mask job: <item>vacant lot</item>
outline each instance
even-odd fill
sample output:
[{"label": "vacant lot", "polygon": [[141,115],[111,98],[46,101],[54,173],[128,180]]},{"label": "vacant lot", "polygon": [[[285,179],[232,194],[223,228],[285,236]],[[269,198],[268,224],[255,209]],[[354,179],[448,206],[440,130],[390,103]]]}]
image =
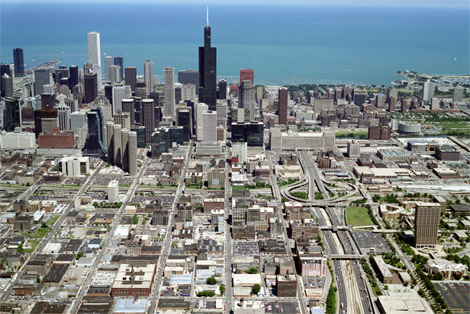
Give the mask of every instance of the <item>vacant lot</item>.
[{"label": "vacant lot", "polygon": [[346,221],[348,225],[357,226],[361,226],[374,225],[368,214],[368,212],[367,208],[361,207],[348,207],[346,210]]}]

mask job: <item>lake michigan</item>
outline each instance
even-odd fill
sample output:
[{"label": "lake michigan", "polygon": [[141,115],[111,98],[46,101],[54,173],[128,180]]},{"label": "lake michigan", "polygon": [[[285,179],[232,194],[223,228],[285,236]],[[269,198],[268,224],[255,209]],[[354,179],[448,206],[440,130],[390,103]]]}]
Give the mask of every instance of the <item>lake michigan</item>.
[{"label": "lake michigan", "polygon": [[[217,74],[228,78],[230,82],[237,80],[240,68],[253,68],[255,72],[255,84],[271,85],[310,83],[340,83],[388,85],[399,77],[394,74],[398,69],[437,74],[470,74],[469,55],[469,8],[384,6],[376,7],[358,6],[342,7],[338,6],[230,5],[210,5],[210,25],[212,29],[212,45],[217,47]],[[124,56],[124,66],[136,66],[139,74],[143,74],[143,64],[148,58],[154,62],[154,74],[162,75],[164,66],[173,66],[177,70],[198,68],[198,46],[202,45],[206,14],[206,6],[198,5],[131,3],[97,3],[93,4],[49,3],[0,3],[0,62],[12,62],[12,48],[23,47],[26,69],[57,57],[63,65],[83,65],[87,60],[87,31],[101,32],[101,51],[103,55]]]}]

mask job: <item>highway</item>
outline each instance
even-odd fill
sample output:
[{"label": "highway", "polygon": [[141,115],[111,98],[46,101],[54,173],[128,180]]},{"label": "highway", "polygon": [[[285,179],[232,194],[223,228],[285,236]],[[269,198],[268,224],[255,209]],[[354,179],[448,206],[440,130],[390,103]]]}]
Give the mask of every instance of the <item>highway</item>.
[{"label": "highway", "polygon": [[191,140],[188,145],[188,149],[186,154],[184,166],[180,177],[178,186],[169,216],[169,220],[167,229],[167,233],[162,246],[161,253],[158,263],[152,290],[151,296],[153,296],[148,313],[152,314],[156,313],[158,303],[160,296],[160,291],[163,280],[163,271],[165,267],[169,254],[170,254],[173,230],[177,208],[178,203],[185,186],[184,180],[192,154],[193,148],[193,143]]},{"label": "highway", "polygon": [[[74,207],[74,203],[76,198],[82,196],[84,192],[86,192],[94,180],[97,176],[99,172],[104,165],[102,161],[96,169],[94,173],[90,176],[86,182],[73,197],[69,203],[67,207],[52,227],[48,234],[44,237],[36,248],[33,253],[31,253],[18,271],[14,278],[5,289],[0,299],[0,303],[8,299],[11,293],[12,289],[18,282],[21,277],[24,273],[25,266],[39,254],[47,243],[53,239],[55,235],[60,229],[64,221],[67,217]],[[36,181],[35,185],[31,186],[23,195],[22,197],[29,197],[38,186],[35,186],[40,183]]]},{"label": "highway", "polygon": [[[226,162],[225,167],[225,199],[224,204],[225,246],[225,298],[225,312],[228,313],[233,309],[233,304],[232,277],[232,249],[231,228],[228,222],[232,214],[232,206],[231,202],[232,192],[231,183],[229,175],[231,172],[231,164]],[[231,158],[231,152],[230,147],[226,146],[226,161]]]},{"label": "highway", "polygon": [[[283,227],[283,236],[286,242],[289,243],[289,238],[287,233],[288,227],[288,223],[284,217],[282,213],[282,203],[281,194],[278,187],[276,178],[274,174],[274,168],[271,157],[269,152],[265,151],[266,156],[269,164],[270,172],[270,183],[272,188],[272,192],[276,199],[281,204],[280,209],[279,218],[281,219]],[[296,280],[297,284],[297,297],[300,304],[301,313],[305,314],[309,313],[306,304],[302,282],[302,278],[300,276],[296,275],[297,276]],[[287,254],[295,270],[294,260],[293,256],[292,251],[287,243],[286,248]]]},{"label": "highway", "polygon": [[140,169],[131,186],[127,191],[125,199],[114,218],[112,224],[110,225],[111,229],[107,234],[105,238],[102,243],[103,247],[94,261],[85,279],[82,284],[76,297],[74,301],[69,309],[68,313],[77,313],[79,308],[86,293],[91,284],[92,280],[97,272],[102,261],[104,255],[108,248],[112,247],[113,241],[116,245],[117,243],[113,238],[120,221],[123,216],[125,212],[125,209],[128,203],[132,198],[138,186],[140,177],[144,174],[148,165],[149,159],[147,158],[144,163]]},{"label": "highway", "polygon": [[329,194],[324,185],[320,177],[320,173],[316,164],[312,159],[311,153],[307,151],[299,151],[298,153],[300,161],[304,171],[309,179],[309,200],[315,200],[315,186],[317,186],[319,191],[320,191],[325,199],[329,199]]}]

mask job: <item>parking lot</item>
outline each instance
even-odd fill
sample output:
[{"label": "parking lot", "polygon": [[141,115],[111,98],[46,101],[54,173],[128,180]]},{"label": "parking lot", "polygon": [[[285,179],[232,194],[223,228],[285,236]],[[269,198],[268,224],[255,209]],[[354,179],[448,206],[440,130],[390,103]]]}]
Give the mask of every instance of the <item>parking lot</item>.
[{"label": "parking lot", "polygon": [[434,282],[434,284],[437,289],[441,294],[452,313],[470,313],[470,283],[466,282]]},{"label": "parking lot", "polygon": [[292,314],[301,313],[298,304],[295,302],[266,302],[265,305],[265,313],[285,313]]},{"label": "parking lot", "polygon": [[257,242],[249,241],[235,241],[233,244],[233,254],[236,256],[246,256],[259,255],[259,247]]},{"label": "parking lot", "polygon": [[353,231],[352,234],[354,239],[358,245],[360,249],[362,254],[371,254],[371,248],[376,251],[373,253],[376,254],[390,253],[392,252],[387,242],[380,233],[375,233],[368,231]]}]

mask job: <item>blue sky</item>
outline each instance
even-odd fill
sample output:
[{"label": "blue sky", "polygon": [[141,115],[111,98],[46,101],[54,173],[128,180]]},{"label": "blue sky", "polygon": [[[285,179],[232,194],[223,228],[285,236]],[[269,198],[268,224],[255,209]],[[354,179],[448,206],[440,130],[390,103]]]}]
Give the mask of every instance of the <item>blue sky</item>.
[{"label": "blue sky", "polygon": [[[470,1],[466,0],[288,0],[288,2],[285,0],[226,0],[222,2],[219,0],[136,0],[132,2],[151,3],[186,4],[218,5],[223,4],[270,5],[330,5],[353,6],[409,6],[442,7],[462,7],[466,8],[470,7]],[[0,0],[0,3],[17,3],[15,4],[30,3],[59,2],[62,3],[68,2],[75,3],[117,3],[121,2],[126,3],[130,2],[126,0],[43,0]]]}]

